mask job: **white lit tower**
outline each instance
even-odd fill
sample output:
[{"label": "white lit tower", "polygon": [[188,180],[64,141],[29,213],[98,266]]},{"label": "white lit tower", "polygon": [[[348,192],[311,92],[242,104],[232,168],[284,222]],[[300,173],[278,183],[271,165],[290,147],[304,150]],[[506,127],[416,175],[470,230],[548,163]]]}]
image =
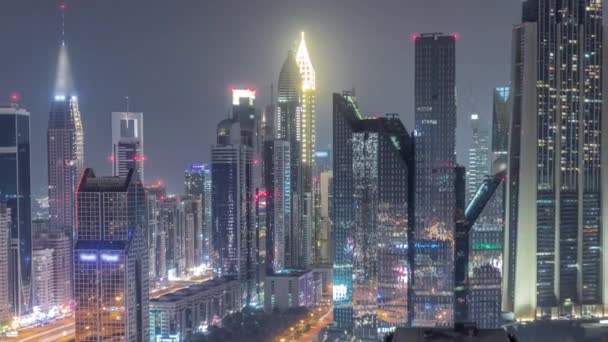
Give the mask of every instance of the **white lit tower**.
[{"label": "white lit tower", "polygon": [[112,112],[112,154],[110,158],[113,163],[113,176],[125,177],[131,168],[135,169],[139,174],[140,179],[144,180],[144,162],[146,158],[144,152],[143,113],[125,112]]}]

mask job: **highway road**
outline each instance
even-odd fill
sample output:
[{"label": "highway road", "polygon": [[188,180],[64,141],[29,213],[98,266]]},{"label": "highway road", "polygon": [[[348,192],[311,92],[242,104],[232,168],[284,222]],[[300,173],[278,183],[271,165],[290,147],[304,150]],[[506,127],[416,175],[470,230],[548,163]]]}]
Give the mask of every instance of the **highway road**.
[{"label": "highway road", "polygon": [[75,326],[74,319],[71,317],[52,322],[43,326],[29,328],[20,330],[17,337],[7,337],[2,341],[11,342],[52,342],[62,340],[66,342],[70,341],[74,338]]}]

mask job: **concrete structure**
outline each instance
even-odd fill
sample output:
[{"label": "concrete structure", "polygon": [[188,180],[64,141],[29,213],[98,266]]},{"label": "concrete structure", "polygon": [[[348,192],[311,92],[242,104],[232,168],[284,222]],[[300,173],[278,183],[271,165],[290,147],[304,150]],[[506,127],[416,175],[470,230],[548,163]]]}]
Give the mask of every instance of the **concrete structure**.
[{"label": "concrete structure", "polygon": [[282,271],[271,275],[267,275],[265,280],[264,307],[265,311],[272,311],[274,310],[285,311],[291,308],[300,307],[311,307],[321,302],[321,281],[319,278],[315,279],[314,271],[310,270],[305,271],[301,270],[292,270],[286,269]]},{"label": "concrete structure", "polygon": [[73,251],[72,240],[63,230],[47,230],[34,233],[33,238],[33,246],[35,250],[44,250],[49,249],[53,250],[53,263],[54,271],[53,273],[54,291],[50,299],[54,305],[67,307],[72,304],[73,294]]},{"label": "concrete structure", "polygon": [[144,162],[146,158],[144,152],[143,113],[127,112],[112,112],[112,154],[110,158],[113,164],[113,175],[116,176],[126,177],[130,169],[135,169],[139,174],[140,179],[144,181]]},{"label": "concrete structure", "polygon": [[55,259],[53,249],[34,249],[32,262],[33,270],[32,276],[33,278],[32,284],[33,300],[33,305],[39,308],[43,312],[48,312],[56,303],[55,275],[56,271],[54,260]]},{"label": "concrete structure", "polygon": [[240,282],[235,277],[222,277],[200,284],[191,286],[150,300],[150,325],[151,337],[155,341],[159,338],[169,338],[173,336],[180,336],[180,340],[187,340],[194,333],[213,324],[218,324],[222,318],[231,313],[240,311],[242,307]]}]

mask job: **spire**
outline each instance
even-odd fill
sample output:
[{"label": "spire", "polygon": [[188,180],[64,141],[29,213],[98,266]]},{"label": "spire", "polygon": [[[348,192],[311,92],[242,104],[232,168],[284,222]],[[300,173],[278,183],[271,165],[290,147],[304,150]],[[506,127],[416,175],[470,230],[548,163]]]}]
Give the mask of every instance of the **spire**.
[{"label": "spire", "polygon": [[65,43],[65,11],[67,7],[65,4],[61,4],[59,8],[61,16],[61,45],[60,45],[58,61],[56,72],[55,86],[54,90],[56,96],[63,96],[70,95],[68,93],[73,91],[73,82],[69,62],[67,47]]},{"label": "spire", "polygon": [[303,88],[305,90],[310,89],[315,90],[315,71],[310,59],[305,41],[305,33],[301,31],[301,38],[299,46],[297,51],[296,58],[297,63],[300,70],[301,78],[302,76]]}]

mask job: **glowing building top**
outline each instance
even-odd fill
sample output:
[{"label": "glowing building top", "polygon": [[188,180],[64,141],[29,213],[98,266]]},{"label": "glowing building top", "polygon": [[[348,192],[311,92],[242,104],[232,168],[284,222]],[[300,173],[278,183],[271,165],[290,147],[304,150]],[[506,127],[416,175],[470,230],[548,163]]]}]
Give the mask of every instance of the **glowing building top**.
[{"label": "glowing building top", "polygon": [[301,40],[297,52],[296,57],[296,61],[300,70],[301,75],[303,84],[303,90],[315,89],[315,72],[309,56],[305,41],[305,34],[303,31],[301,34]]},{"label": "glowing building top", "polygon": [[248,88],[246,89],[232,89],[233,103],[233,105],[239,105],[240,103],[241,98],[248,98],[249,100],[249,105],[253,105],[255,98],[256,91]]}]

